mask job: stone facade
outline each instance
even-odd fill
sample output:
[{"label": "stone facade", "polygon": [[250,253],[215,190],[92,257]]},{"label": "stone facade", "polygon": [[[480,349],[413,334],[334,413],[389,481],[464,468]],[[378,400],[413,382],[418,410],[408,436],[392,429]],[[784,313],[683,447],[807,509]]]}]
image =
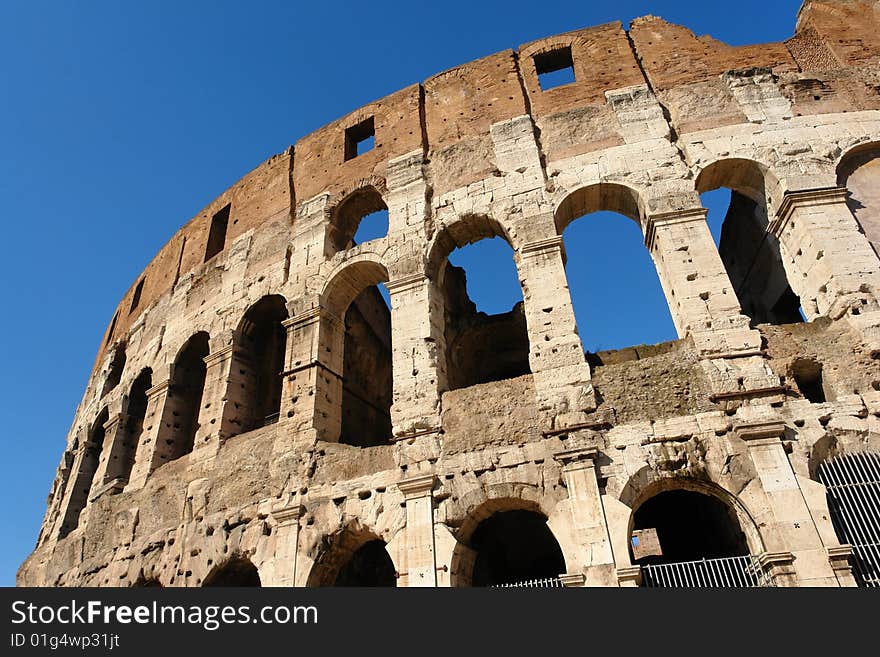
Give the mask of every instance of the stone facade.
[{"label": "stone facade", "polygon": [[[507,512],[526,512],[545,521],[562,554],[564,585],[627,586],[642,580],[629,546],[636,510],[664,491],[689,491],[724,502],[749,548],[775,585],[854,586],[846,546],[837,535],[817,468],[830,457],[880,448],[880,1],[807,0],[799,13],[795,37],[783,43],[733,48],[653,16],[557,35],[457,67],[354,111],[266,161],[219,197],[170,239],[123,299],[105,336],[55,478],[38,544],[17,575],[19,585],[201,586],[224,572],[233,580],[280,587],[354,582],[365,549],[382,543],[398,586],[461,586],[480,583],[491,519]],[[680,338],[675,343],[585,355],[569,295],[561,233],[572,220],[598,210],[615,210],[640,224]],[[448,256],[457,247],[497,235],[511,244],[524,302],[505,317],[477,315]],[[710,235],[699,194],[723,186],[734,192],[720,250]],[[388,236],[355,245],[351,239],[363,215],[388,210]],[[544,90],[539,76],[546,70],[571,66],[575,82]],[[372,286],[382,282],[391,294],[390,314]],[[375,147],[358,156],[358,142],[372,135]],[[798,302],[807,323],[796,323]]]}]

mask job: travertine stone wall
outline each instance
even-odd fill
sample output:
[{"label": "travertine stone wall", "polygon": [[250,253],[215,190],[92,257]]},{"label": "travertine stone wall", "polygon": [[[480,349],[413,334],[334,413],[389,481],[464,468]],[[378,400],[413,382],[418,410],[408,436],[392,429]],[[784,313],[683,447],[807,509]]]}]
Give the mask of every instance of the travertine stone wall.
[{"label": "travertine stone wall", "polygon": [[[846,554],[834,531],[816,467],[830,455],[880,447],[880,274],[877,183],[880,119],[880,3],[866,0],[805,1],[794,37],[784,43],[732,47],[651,16],[552,36],[451,69],[352,112],[266,161],[213,201],[174,236],[126,293],[104,337],[56,475],[38,544],[18,574],[22,585],[199,585],[234,554],[251,560],[265,586],[331,584],[350,557],[370,540],[384,540],[401,586],[469,585],[476,556],[471,539],[480,522],[498,511],[527,510],[542,513],[564,553],[567,584],[625,586],[639,582],[627,545],[634,509],[660,491],[681,488],[716,495],[737,515],[753,553],[778,585],[852,585]],[[599,210],[616,211],[640,225],[680,338],[676,343],[586,355],[581,344],[591,327],[576,325],[568,287],[602,282],[566,280],[565,254],[561,234],[570,221]],[[476,314],[446,257],[458,246],[497,236],[511,245],[524,300],[506,316]],[[284,308],[273,326],[284,348],[278,421],[249,431],[255,357],[246,348],[247,310],[275,294]],[[174,370],[184,344],[205,331],[209,347],[192,451],[177,458],[170,444],[187,429]],[[745,245],[716,250],[698,195],[721,186],[735,192],[726,232]],[[575,82],[542,90],[534,58],[570,53]],[[350,240],[362,215],[384,207],[389,213],[388,235],[356,246]],[[806,362],[821,364],[825,402],[810,403],[795,383]],[[779,325],[773,309],[790,284],[809,323]],[[230,206],[224,250],[205,261],[212,216]],[[151,378],[141,424],[128,422],[133,383],[148,367]],[[352,142],[372,129],[375,147],[354,157]],[[381,282],[390,290],[390,310],[369,287]]]}]

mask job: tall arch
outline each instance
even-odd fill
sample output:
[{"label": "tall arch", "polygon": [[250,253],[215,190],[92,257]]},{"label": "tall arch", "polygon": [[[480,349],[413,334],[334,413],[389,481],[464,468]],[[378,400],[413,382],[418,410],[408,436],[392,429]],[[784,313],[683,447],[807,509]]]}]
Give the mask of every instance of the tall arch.
[{"label": "tall arch", "polygon": [[[443,340],[439,356],[447,390],[452,390],[473,385],[512,378],[530,373],[529,354],[529,336],[523,301],[517,301],[510,311],[491,314],[480,311],[469,295],[467,273],[450,262],[450,257],[456,250],[499,237],[508,248],[517,272],[519,268],[516,261],[514,244],[500,223],[490,217],[469,215],[447,225],[437,234],[429,246],[427,269],[428,276],[439,291],[437,309],[442,312]],[[521,277],[517,274],[516,289],[522,294]]]},{"label": "tall arch", "polygon": [[231,415],[229,424],[238,428],[231,435],[247,432],[277,421],[280,413],[286,340],[286,330],[282,324],[288,317],[286,301],[281,295],[269,295],[260,299],[246,311],[234,335],[233,365],[227,397],[227,412]]},{"label": "tall arch", "polygon": [[147,391],[153,386],[151,368],[144,368],[131,386],[127,400],[124,430],[119,433],[119,444],[113,446],[105,476],[106,482],[118,479],[127,482],[133,468],[137,449],[144,427],[148,403]]},{"label": "tall arch", "polygon": [[334,398],[338,407],[333,410],[339,413],[338,434],[339,442],[359,447],[368,447],[390,442],[392,431],[390,410],[393,396],[393,373],[391,312],[380,294],[379,285],[388,282],[388,273],[384,265],[370,253],[346,263],[332,274],[320,297],[328,313],[322,327],[328,349],[329,370],[342,377],[336,382]]},{"label": "tall arch", "polygon": [[120,342],[114,348],[108,373],[102,390],[101,397],[104,397],[118,385],[121,379],[126,361],[126,346],[125,342]]},{"label": "tall arch", "polygon": [[847,189],[847,204],[855,217],[862,231],[870,242],[876,254],[880,257],[880,142],[875,141],[859,145],[846,152],[841,158],[837,168],[837,183]]},{"label": "tall arch", "polygon": [[209,335],[205,332],[198,332],[191,337],[178,352],[172,370],[167,403],[171,406],[173,421],[162,441],[166,446],[168,460],[174,460],[192,451],[199,426],[198,421],[204,389],[207,369],[205,359],[209,353]]},{"label": "tall arch", "polygon": [[69,533],[78,527],[81,513],[87,504],[94,478],[100,459],[105,437],[105,425],[110,417],[106,406],[100,413],[88,431],[85,442],[80,449],[76,475],[69,484],[68,503],[59,530],[59,539],[66,537]]},{"label": "tall arch", "polygon": [[655,343],[676,339],[677,335],[670,311],[669,296],[650,252],[644,247],[645,204],[641,194],[631,187],[616,183],[598,183],[578,188],[568,193],[558,205],[554,217],[557,233],[563,238],[566,255],[566,276],[578,325],[586,328],[582,341],[588,336],[591,342],[583,345],[593,351],[616,349],[646,343]]},{"label": "tall arch", "polygon": [[[755,323],[785,324],[803,321],[800,299],[790,283],[778,241],[768,230],[770,219],[768,213],[769,201],[780,185],[767,167],[755,161],[737,158],[716,160],[701,171],[696,182],[697,191],[702,195],[723,188],[730,190],[730,203],[720,227],[714,231],[720,255],[743,311]],[[715,224],[710,216],[710,227]]]}]

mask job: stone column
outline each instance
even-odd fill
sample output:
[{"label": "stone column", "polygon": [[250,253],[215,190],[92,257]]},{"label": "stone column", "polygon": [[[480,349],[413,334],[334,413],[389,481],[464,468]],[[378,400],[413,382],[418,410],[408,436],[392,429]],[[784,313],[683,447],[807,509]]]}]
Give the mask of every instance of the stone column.
[{"label": "stone column", "polygon": [[791,287],[800,298],[803,311],[809,321],[821,315],[836,319],[846,314],[877,313],[880,290],[880,263],[868,240],[861,231],[846,202],[847,190],[843,188],[833,188],[787,191],[768,230],[777,237]]},{"label": "stone column", "polygon": [[271,516],[276,523],[273,531],[275,535],[274,580],[273,585],[279,587],[294,587],[296,580],[296,563],[298,555],[299,520],[302,514],[302,507],[297,504],[282,507],[271,511]]},{"label": "stone column", "polygon": [[537,391],[539,410],[552,430],[585,422],[587,413],[596,409],[596,403],[589,370],[577,329],[564,267],[564,246],[561,236],[554,237],[526,244],[519,249],[517,266],[523,290],[524,308],[530,342],[529,363]]},{"label": "stone column", "polygon": [[616,571],[609,533],[599,488],[595,462],[598,452],[595,447],[563,451],[554,455],[554,459],[562,464],[562,473],[568,494],[568,506],[570,514],[572,538],[579,551],[578,558],[580,563],[568,565],[569,574],[574,575],[580,574],[585,576],[585,586],[616,586]]},{"label": "stone column", "polygon": [[143,487],[152,471],[164,462],[161,457],[163,453],[159,442],[161,434],[170,419],[165,418],[170,378],[156,384],[146,392],[147,398],[147,410],[145,416],[143,428],[136,451],[135,461],[127,488],[131,490],[137,490]]},{"label": "stone column", "polygon": [[317,306],[283,322],[287,332],[287,341],[281,409],[281,416],[290,422],[291,430],[295,432],[305,431],[312,432],[317,438],[332,442],[338,441],[341,429],[342,377],[344,339],[344,325],[342,320],[331,313],[325,308]]},{"label": "stone column", "polygon": [[747,444],[749,454],[757,472],[769,509],[771,521],[764,529],[768,552],[759,557],[779,584],[806,586],[838,586],[838,581],[831,567],[827,552],[787,456],[781,440],[785,427],[782,422],[769,421],[739,424],[735,429],[736,435]]},{"label": "stone column", "polygon": [[704,207],[651,215],[647,220],[645,242],[653,258],[679,337],[692,339],[702,359],[701,365],[710,380],[714,401],[747,396],[778,396],[781,392],[779,379],[765,363],[761,354],[761,337],[759,332],[749,327],[749,318],[743,314],[737,297],[709,230]]},{"label": "stone column", "polygon": [[125,457],[125,441],[131,439],[127,434],[127,416],[120,413],[109,418],[104,425],[105,437],[100,458],[89,495],[90,501],[106,493],[114,494],[122,491],[129,477],[129,473],[122,472],[119,460]]},{"label": "stone column", "polygon": [[389,282],[386,286],[391,296],[392,317],[393,401],[391,412],[394,437],[403,437],[439,430],[440,422],[439,413],[440,393],[446,387],[445,365],[439,355],[445,352],[442,312],[437,311],[439,290],[424,274],[416,274]]},{"label": "stone column", "polygon": [[406,513],[405,558],[402,566],[405,570],[400,579],[399,585],[409,587],[437,587],[437,566],[434,533],[434,507],[432,490],[436,480],[435,475],[431,474],[400,481],[397,485],[405,497]]}]

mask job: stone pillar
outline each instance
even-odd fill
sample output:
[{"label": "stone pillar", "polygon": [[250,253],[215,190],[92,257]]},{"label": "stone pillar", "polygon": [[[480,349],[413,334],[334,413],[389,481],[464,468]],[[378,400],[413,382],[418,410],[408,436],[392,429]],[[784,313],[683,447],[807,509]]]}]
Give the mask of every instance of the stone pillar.
[{"label": "stone pillar", "polygon": [[114,494],[122,491],[128,480],[130,474],[122,471],[120,460],[125,458],[125,441],[132,439],[127,434],[127,416],[121,413],[110,417],[104,425],[105,436],[100,458],[89,495],[90,501],[99,497],[104,494]]},{"label": "stone pillar", "polygon": [[588,412],[595,410],[596,404],[589,367],[586,362],[583,347],[579,338],[564,268],[564,246],[561,236],[554,237],[526,244],[519,249],[517,266],[523,290],[524,308],[530,343],[529,362],[535,383],[539,409],[551,430],[584,423]]},{"label": "stone pillar", "polygon": [[760,395],[778,396],[781,392],[779,379],[765,363],[761,354],[761,337],[759,332],[749,327],[749,318],[742,313],[740,304],[708,227],[704,207],[651,215],[647,220],[645,241],[654,261],[677,330],[681,338],[690,337],[702,359],[701,365],[711,382],[714,401]]},{"label": "stone pillar", "polygon": [[445,365],[439,355],[445,353],[442,312],[437,311],[439,292],[432,281],[422,274],[416,274],[389,282],[386,286],[391,296],[392,317],[393,401],[391,412],[394,437],[404,437],[439,429],[440,392],[446,387]]},{"label": "stone pillar", "polygon": [[843,188],[827,188],[786,192],[768,231],[777,237],[791,287],[800,298],[803,311],[809,321],[821,315],[837,319],[848,313],[855,315],[877,312],[880,292],[880,261],[865,236],[861,231],[846,202],[847,190]]},{"label": "stone pillar", "polygon": [[781,440],[785,427],[783,423],[770,420],[739,424],[735,429],[736,435],[747,444],[749,454],[757,472],[769,509],[771,521],[765,528],[768,554],[760,555],[762,562],[767,561],[767,566],[772,561],[777,572],[770,568],[770,574],[775,577],[778,584],[805,586],[838,586],[838,581],[831,567],[826,550],[790,463]]},{"label": "stone pillar", "polygon": [[852,567],[850,562],[853,552],[852,546],[848,544],[827,547],[826,550],[830,564],[841,587],[856,587],[857,585],[854,577],[852,573]]},{"label": "stone pillar", "polygon": [[131,490],[137,490],[143,487],[152,471],[163,462],[161,458],[162,451],[159,442],[161,433],[170,419],[165,419],[170,379],[166,379],[147,390],[147,410],[145,416],[143,428],[136,451],[135,461],[127,488]]},{"label": "stone pillar", "polygon": [[297,504],[282,507],[271,511],[271,516],[276,523],[273,532],[275,536],[274,571],[273,587],[294,587],[296,580],[296,565],[298,554],[299,520],[302,514],[302,507]]},{"label": "stone pillar", "polygon": [[406,572],[401,574],[399,585],[409,587],[437,587],[437,565],[434,532],[434,514],[432,490],[436,480],[435,475],[431,474],[408,479],[397,483],[398,487],[405,497],[406,513],[405,558],[402,566]]},{"label": "stone pillar", "polygon": [[334,442],[338,441],[341,430],[342,376],[344,340],[344,322],[324,308],[317,306],[283,322],[287,332],[287,341],[281,409],[281,416],[289,422],[293,432],[311,431],[318,439]]},{"label": "stone pillar", "polygon": [[562,464],[562,474],[568,493],[568,506],[570,515],[572,538],[579,551],[578,557],[579,563],[568,565],[569,574],[584,574],[586,586],[614,586],[616,582],[616,571],[609,533],[599,488],[595,462],[598,452],[595,447],[563,451],[554,455],[554,459]]},{"label": "stone pillar", "polygon": [[636,565],[637,566],[633,566],[618,568],[616,570],[616,574],[619,587],[624,588],[639,587],[642,583],[642,576],[641,567]]}]

